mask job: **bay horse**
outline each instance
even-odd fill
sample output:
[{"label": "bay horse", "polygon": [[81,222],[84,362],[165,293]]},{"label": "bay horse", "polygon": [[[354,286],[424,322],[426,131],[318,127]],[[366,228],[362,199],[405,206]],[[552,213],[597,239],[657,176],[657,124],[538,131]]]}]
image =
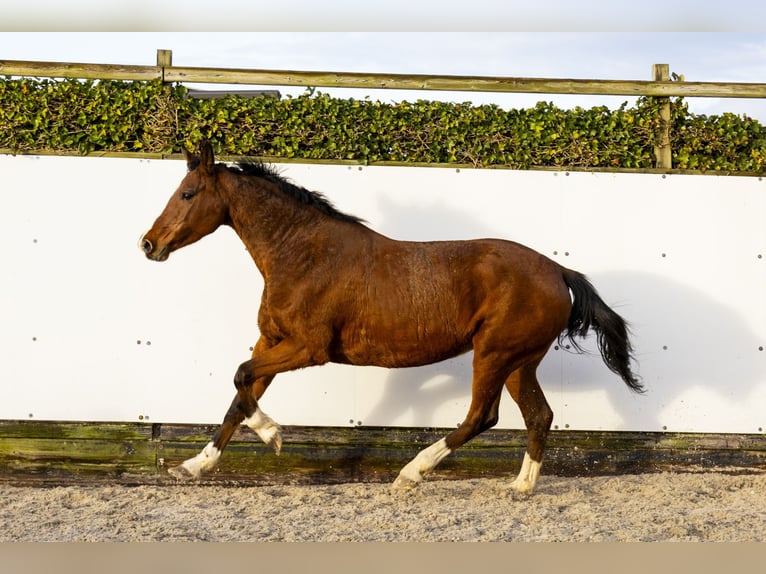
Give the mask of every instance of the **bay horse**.
[{"label": "bay horse", "polygon": [[473,376],[471,400],[465,420],[445,437],[421,451],[399,472],[394,488],[413,488],[445,457],[472,438],[496,424],[503,386],[520,407],[529,438],[519,474],[510,486],[519,492],[531,492],[537,482],[553,414],[537,381],[536,370],[554,341],[568,337],[577,350],[582,350],[574,338],[586,336],[593,328],[604,364],[636,392],[643,392],[643,385],[631,369],[632,353],[626,322],[602,300],[587,278],[518,243],[497,239],[421,242],[393,240],[368,228],[359,218],[340,212],[320,193],[309,191],[283,178],[272,167],[250,162],[216,163],[210,142],[205,142],[195,156],[184,149],[188,172],[149,231],[139,241],[147,258],[158,261],[228,224],[241,238],[265,282],[257,321],[260,335],[249,358],[234,373],[235,397],[214,437],[199,454],[168,470],[177,479],[195,479],[215,466],[234,432],[243,422],[278,453],[282,445],[281,427],[260,409],[259,400],[278,373],[332,362],[398,368],[430,364],[473,350]]}]

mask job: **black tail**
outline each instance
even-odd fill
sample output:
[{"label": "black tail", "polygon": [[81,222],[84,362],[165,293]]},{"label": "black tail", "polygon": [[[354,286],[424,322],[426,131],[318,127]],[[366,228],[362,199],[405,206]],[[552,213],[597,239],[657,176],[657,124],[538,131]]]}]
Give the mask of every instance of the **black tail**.
[{"label": "black tail", "polygon": [[645,389],[637,376],[632,373],[630,364],[633,359],[632,346],[628,337],[628,326],[622,317],[608,307],[585,276],[575,271],[564,269],[563,278],[573,295],[573,304],[566,329],[559,338],[567,337],[575,349],[583,351],[574,337],[585,337],[592,326],[597,334],[597,342],[602,358],[609,369],[620,376],[630,389],[638,393],[643,393]]}]

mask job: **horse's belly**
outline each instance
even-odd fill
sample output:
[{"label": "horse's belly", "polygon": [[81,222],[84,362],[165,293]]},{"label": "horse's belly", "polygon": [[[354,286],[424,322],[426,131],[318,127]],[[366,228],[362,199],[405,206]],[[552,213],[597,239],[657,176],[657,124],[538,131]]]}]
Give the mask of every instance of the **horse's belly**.
[{"label": "horse's belly", "polygon": [[455,334],[437,330],[424,329],[419,332],[410,328],[405,330],[392,330],[386,333],[372,332],[364,328],[340,349],[340,361],[357,365],[371,365],[391,368],[419,366],[444,360],[466,352],[471,349],[470,339],[461,338]]}]

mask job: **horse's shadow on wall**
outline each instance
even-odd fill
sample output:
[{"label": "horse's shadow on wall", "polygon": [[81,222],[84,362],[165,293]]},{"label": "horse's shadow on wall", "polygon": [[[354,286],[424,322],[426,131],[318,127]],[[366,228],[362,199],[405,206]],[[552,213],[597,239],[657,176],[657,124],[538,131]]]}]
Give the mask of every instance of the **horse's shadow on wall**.
[{"label": "horse's shadow on wall", "polygon": [[[636,271],[589,273],[587,269],[578,269],[588,275],[607,303],[630,322],[637,363],[636,368],[647,389],[646,395],[635,395],[603,363],[595,347],[595,337],[591,334],[584,345],[589,352],[583,356],[562,350],[551,350],[537,372],[556,417],[553,423],[565,428],[567,408],[581,411],[589,406],[572,404],[563,410],[557,395],[566,395],[566,402],[588,401],[587,394],[598,393],[603,404],[619,415],[618,427],[603,430],[685,430],[696,421],[721,415],[716,405],[725,403],[733,410],[747,404],[754,391],[766,378],[758,364],[761,341],[738,312],[689,285],[655,274]],[[432,421],[443,421],[446,412],[449,427],[461,422],[470,401],[472,353],[454,359],[420,368],[391,370],[386,379],[381,397],[362,418],[370,425],[384,424],[380,421],[417,421],[415,426],[443,426]],[[418,213],[388,205],[385,214],[397,223],[398,238],[415,239],[454,237],[458,225],[461,237],[493,235],[492,231],[466,219],[464,214],[439,209]],[[520,415],[508,424],[507,408],[519,412],[507,392],[502,391],[500,427],[522,428]],[[702,404],[684,404],[684,396],[691,391],[700,391],[716,400]],[[576,428],[600,429],[599,413],[595,411],[591,425],[579,413]],[[424,231],[423,220],[429,221],[429,228]]]}]

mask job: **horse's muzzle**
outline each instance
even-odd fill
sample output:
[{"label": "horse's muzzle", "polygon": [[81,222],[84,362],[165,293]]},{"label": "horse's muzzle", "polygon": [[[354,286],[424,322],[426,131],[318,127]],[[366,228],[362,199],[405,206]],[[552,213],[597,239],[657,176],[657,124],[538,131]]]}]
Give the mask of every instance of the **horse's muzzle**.
[{"label": "horse's muzzle", "polygon": [[166,247],[156,251],[154,244],[144,236],[139,241],[139,246],[146,256],[148,258],[155,261],[165,261],[168,257],[169,251]]}]

